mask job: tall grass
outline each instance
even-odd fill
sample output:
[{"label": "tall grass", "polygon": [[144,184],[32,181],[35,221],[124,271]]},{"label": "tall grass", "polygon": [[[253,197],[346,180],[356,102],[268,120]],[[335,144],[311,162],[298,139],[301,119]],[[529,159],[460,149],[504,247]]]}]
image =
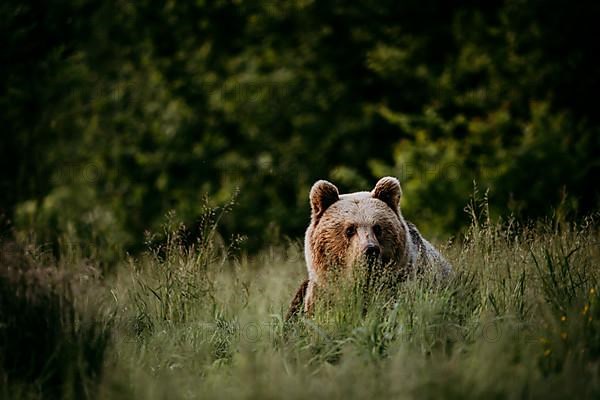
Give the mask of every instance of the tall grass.
[{"label": "tall grass", "polygon": [[90,285],[97,274],[92,267],[83,263],[67,268],[58,264],[56,260],[36,248],[24,248],[15,242],[5,242],[0,247],[0,380],[1,385],[0,394],[3,398],[37,397],[75,399],[89,397],[95,392],[102,377],[104,358],[110,339],[112,317],[106,314],[100,302],[96,302],[95,295],[103,289],[96,284]]},{"label": "tall grass", "polygon": [[[236,257],[214,237],[206,236],[191,246],[179,240],[176,227],[167,229],[163,245],[137,257],[123,257],[113,275],[89,277],[93,291],[49,297],[20,306],[3,300],[1,314],[4,395],[43,396],[44,390],[29,384],[31,377],[42,383],[49,367],[59,372],[62,390],[51,392],[57,397],[81,396],[112,399],[265,398],[360,398],[364,397],[435,398],[558,398],[565,397],[598,398],[600,394],[600,311],[599,296],[600,236],[593,217],[580,224],[538,222],[522,226],[513,221],[495,223],[476,215],[468,233],[443,250],[455,270],[447,282],[428,275],[402,283],[391,293],[381,290],[364,291],[353,284],[340,284],[335,300],[318,307],[313,318],[301,318],[287,323],[284,318],[289,302],[306,273],[299,244],[267,250],[255,257]],[[39,331],[57,331],[43,342],[52,350],[40,351],[34,370],[25,363],[20,371],[13,360],[27,357]],[[21,292],[3,276],[2,298],[21,299]],[[219,219],[215,213],[205,221],[209,233]],[[42,303],[46,318],[29,318]],[[61,342],[75,343],[70,351],[64,351]],[[32,325],[33,320],[57,326]],[[20,312],[23,318],[5,317]]]}]

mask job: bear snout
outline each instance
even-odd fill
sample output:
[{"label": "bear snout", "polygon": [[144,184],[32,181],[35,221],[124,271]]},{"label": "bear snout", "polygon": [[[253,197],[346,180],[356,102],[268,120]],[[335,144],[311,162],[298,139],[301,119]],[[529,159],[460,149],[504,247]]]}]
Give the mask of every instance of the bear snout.
[{"label": "bear snout", "polygon": [[363,250],[363,253],[366,258],[371,261],[377,259],[379,256],[381,251],[379,246],[371,243],[365,246]]}]

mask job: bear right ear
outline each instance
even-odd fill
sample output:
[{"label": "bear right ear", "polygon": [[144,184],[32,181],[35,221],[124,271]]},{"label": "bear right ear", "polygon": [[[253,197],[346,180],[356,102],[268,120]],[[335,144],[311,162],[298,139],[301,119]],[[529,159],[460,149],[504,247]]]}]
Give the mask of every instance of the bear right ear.
[{"label": "bear right ear", "polygon": [[371,193],[373,197],[378,199],[386,203],[394,212],[398,213],[400,200],[402,195],[402,191],[398,179],[393,177],[384,177],[379,180],[374,188]]},{"label": "bear right ear", "polygon": [[312,213],[312,217],[316,219],[320,218],[327,208],[337,201],[339,200],[339,192],[336,186],[329,182],[324,180],[318,180],[312,187],[310,193],[310,201]]}]

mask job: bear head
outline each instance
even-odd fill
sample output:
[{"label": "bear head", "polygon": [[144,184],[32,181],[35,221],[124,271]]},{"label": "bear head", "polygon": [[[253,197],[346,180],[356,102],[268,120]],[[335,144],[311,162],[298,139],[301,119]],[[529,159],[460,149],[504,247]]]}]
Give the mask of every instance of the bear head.
[{"label": "bear head", "polygon": [[384,177],[378,181],[371,192],[358,192],[340,195],[336,186],[325,180],[316,181],[310,192],[311,222],[305,237],[305,256],[310,280],[317,283],[325,279],[324,275],[333,269],[339,269],[342,273],[351,271],[358,265],[377,265],[391,272],[400,272],[411,262],[410,257],[412,252],[407,225],[402,217],[399,206],[402,193],[399,181],[392,177]]}]

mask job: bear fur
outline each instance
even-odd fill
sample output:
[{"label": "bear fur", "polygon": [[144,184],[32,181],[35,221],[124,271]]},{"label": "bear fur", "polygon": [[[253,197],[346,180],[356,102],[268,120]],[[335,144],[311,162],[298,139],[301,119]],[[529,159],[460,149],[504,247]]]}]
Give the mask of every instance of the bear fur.
[{"label": "bear fur", "polygon": [[451,271],[451,266],[429,242],[423,238],[415,226],[403,218],[399,207],[402,191],[398,179],[390,176],[379,179],[373,190],[340,195],[336,186],[325,180],[316,181],[310,192],[311,220],[305,235],[304,250],[308,274],[308,278],[301,286],[293,300],[288,313],[288,319],[302,311],[309,314],[312,312],[318,288],[326,286],[331,273],[346,274],[360,264],[374,264],[381,268],[371,270],[384,273],[396,281],[401,281],[412,274],[421,272],[426,268],[435,268],[443,276],[447,276]]}]

